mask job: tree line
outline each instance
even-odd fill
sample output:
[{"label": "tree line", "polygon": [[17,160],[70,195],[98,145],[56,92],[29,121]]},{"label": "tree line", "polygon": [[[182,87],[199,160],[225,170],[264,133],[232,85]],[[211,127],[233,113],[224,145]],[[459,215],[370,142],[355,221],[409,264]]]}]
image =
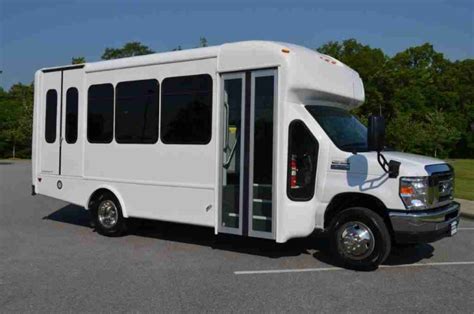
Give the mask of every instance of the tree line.
[{"label": "tree line", "polygon": [[[409,48],[390,57],[380,49],[365,45],[352,38],[341,42],[331,41],[315,49],[320,52],[331,56],[343,62],[358,72],[364,83],[366,99],[363,105],[353,111],[365,123],[369,115],[381,113],[385,116],[387,124],[387,144],[397,150],[428,155],[443,158],[474,158],[474,59],[451,61],[435,50],[429,43]],[[31,142],[33,99],[33,84],[26,85],[18,82],[7,91],[0,88],[0,158],[29,158],[31,154]],[[156,53],[151,48],[139,42],[130,42],[118,48],[106,48],[101,56],[101,60],[107,60]],[[71,61],[74,64],[86,63],[85,57],[73,57]],[[198,47],[207,47],[208,43],[206,37],[201,37]],[[182,46],[178,46],[172,50],[182,50]]]}]

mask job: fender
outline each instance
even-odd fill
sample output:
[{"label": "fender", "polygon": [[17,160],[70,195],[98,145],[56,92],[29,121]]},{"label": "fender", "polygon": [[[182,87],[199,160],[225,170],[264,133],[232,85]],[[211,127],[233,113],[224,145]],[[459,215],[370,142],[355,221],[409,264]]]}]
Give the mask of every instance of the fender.
[{"label": "fender", "polygon": [[89,204],[91,200],[93,195],[99,190],[103,189],[108,190],[115,195],[119,202],[121,207],[124,218],[128,218],[129,217],[127,211],[122,195],[113,187],[107,184],[103,184],[99,186],[90,194],[90,195],[84,207],[88,210],[89,210]]}]

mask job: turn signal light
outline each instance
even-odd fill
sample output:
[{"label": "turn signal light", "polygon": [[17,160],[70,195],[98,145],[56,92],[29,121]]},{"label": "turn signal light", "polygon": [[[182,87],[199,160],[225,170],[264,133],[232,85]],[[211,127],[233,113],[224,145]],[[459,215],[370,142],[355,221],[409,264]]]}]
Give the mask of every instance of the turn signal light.
[{"label": "turn signal light", "polygon": [[415,192],[413,187],[411,186],[404,186],[400,187],[400,194],[405,195],[413,195]]}]

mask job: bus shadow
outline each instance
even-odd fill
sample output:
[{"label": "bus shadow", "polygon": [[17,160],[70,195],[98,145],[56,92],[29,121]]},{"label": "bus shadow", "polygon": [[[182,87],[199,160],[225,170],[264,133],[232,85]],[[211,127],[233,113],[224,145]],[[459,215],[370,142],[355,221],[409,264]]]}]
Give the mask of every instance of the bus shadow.
[{"label": "bus shadow", "polygon": [[90,218],[90,212],[86,210],[82,207],[70,204],[42,218],[45,220],[50,220],[79,226],[86,227],[91,227]]},{"label": "bus shadow", "polygon": [[[212,228],[167,222],[139,219],[130,219],[130,226],[127,234],[136,236],[209,247],[213,249],[267,257],[272,258],[277,258],[310,254],[316,259],[331,266],[343,267],[329,254],[330,250],[328,236],[323,233],[316,233],[305,238],[292,239],[282,244],[270,240],[223,234],[215,235]],[[393,247],[392,252],[384,264],[389,265],[399,265],[416,263],[424,259],[430,259],[433,255],[433,247],[427,243],[405,247]],[[74,205],[68,205],[42,218],[45,219],[94,229],[90,222],[90,212],[81,207]]]}]

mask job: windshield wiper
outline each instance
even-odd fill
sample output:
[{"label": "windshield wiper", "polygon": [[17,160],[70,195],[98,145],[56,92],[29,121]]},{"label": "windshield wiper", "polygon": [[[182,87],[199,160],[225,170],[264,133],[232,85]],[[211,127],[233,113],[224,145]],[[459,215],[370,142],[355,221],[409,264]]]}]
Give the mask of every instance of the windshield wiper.
[{"label": "windshield wiper", "polygon": [[348,148],[363,147],[367,147],[367,143],[365,142],[357,142],[355,143],[349,143],[340,145],[340,148]]}]

